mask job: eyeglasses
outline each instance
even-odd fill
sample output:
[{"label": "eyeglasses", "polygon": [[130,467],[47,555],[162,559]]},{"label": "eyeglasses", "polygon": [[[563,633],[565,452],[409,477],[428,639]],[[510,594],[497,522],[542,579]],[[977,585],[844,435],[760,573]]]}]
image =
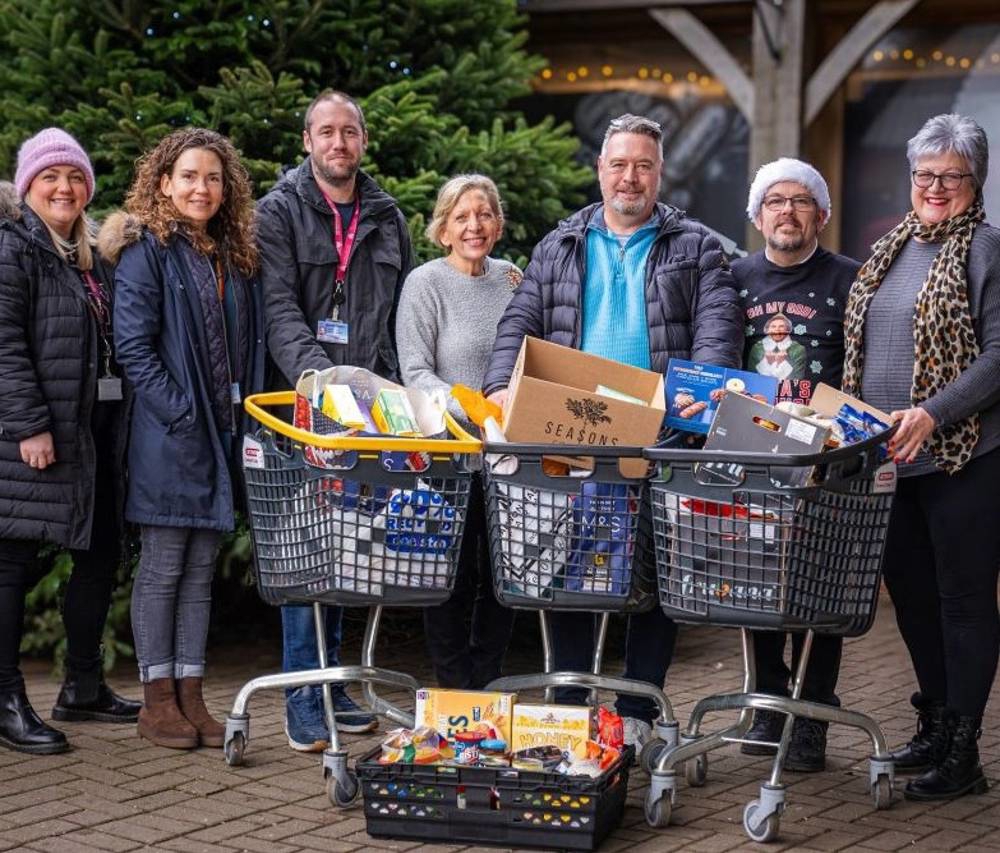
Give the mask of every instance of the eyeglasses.
[{"label": "eyeglasses", "polygon": [[973,177],[972,173],[966,173],[948,172],[940,174],[927,170],[913,170],[911,174],[912,181],[915,186],[922,189],[928,189],[934,186],[936,181],[940,181],[942,188],[949,191],[958,189],[963,179],[969,177]]},{"label": "eyeglasses", "polygon": [[772,195],[764,198],[762,206],[770,212],[779,212],[783,210],[788,202],[790,203],[795,211],[804,212],[811,210],[815,207],[816,202],[812,197],[803,195],[791,197],[787,197],[779,195]]}]

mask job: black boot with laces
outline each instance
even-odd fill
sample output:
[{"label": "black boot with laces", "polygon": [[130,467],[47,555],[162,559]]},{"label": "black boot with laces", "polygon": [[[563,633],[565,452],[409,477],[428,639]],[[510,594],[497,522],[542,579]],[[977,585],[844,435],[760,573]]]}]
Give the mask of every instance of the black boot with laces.
[{"label": "black boot with laces", "polygon": [[950,736],[946,754],[938,764],[906,785],[904,792],[905,799],[921,801],[949,800],[968,794],[983,794],[989,789],[980,763],[977,742],[981,732],[981,718],[955,716],[946,713],[945,725]]},{"label": "black boot with laces", "polygon": [[897,773],[914,773],[923,772],[934,766],[944,758],[948,745],[948,730],[945,724],[945,706],[943,702],[924,699],[918,691],[911,696],[911,703],[917,712],[917,730],[913,738],[905,745],[889,754]]}]

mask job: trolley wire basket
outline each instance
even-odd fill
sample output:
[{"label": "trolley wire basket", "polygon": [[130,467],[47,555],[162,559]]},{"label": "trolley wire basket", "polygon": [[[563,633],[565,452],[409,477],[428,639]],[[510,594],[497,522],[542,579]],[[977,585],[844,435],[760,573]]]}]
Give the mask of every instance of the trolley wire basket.
[{"label": "trolley wire basket", "polygon": [[849,447],[810,456],[730,453],[723,451],[648,450],[646,456],[659,464],[650,485],[660,604],[667,615],[677,620],[766,629],[807,630],[851,636],[863,634],[870,626],[878,596],[883,548],[895,482],[895,471],[882,465],[879,449],[887,433]]},{"label": "trolley wire basket", "polygon": [[578,469],[583,476],[552,476],[543,469],[543,458],[567,453],[565,445],[490,444],[484,467],[487,501],[487,517],[496,596],[501,603],[516,608],[621,612],[648,610],[656,604],[654,560],[652,549],[652,521],[645,480],[622,476],[618,460],[641,457],[641,448],[587,448],[587,455],[593,459],[593,470]]},{"label": "trolley wire basket", "polygon": [[265,425],[244,443],[244,473],[259,595],[270,604],[304,603],[421,606],[440,604],[451,596],[466,517],[473,464],[461,454],[478,452],[479,442],[466,435],[453,421],[449,421],[455,440],[326,437],[296,429],[280,421],[277,429],[263,406],[290,403],[290,394],[260,395],[247,409]]}]

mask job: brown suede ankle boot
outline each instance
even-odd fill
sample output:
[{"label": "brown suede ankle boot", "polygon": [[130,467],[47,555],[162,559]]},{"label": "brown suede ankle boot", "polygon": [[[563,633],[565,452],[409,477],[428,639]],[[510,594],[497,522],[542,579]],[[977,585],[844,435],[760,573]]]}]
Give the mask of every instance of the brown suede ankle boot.
[{"label": "brown suede ankle boot", "polygon": [[175,693],[175,683],[173,678],[161,678],[144,683],[144,704],[139,713],[138,722],[138,734],[156,745],[176,749],[191,749],[197,747],[199,742],[198,732],[179,710]]},{"label": "brown suede ankle boot", "polygon": [[202,691],[203,678],[199,677],[186,677],[178,680],[178,703],[182,714],[197,731],[198,737],[201,745],[209,747],[223,747],[225,738],[225,727],[211,716],[204,702]]}]

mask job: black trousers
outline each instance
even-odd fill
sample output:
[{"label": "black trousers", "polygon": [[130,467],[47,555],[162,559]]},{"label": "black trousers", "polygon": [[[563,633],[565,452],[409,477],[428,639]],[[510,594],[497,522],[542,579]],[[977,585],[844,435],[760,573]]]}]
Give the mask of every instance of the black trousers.
[{"label": "black trousers", "polygon": [[484,493],[479,476],[473,478],[453,594],[446,603],[424,609],[424,627],[427,646],[439,686],[456,689],[480,689],[500,675],[513,627],[514,611],[499,604],[494,594],[487,532]]},{"label": "black trousers", "polygon": [[[97,463],[92,533],[89,550],[70,550],[73,567],[65,592],[62,615],[67,638],[67,668],[77,671],[91,671],[101,665],[101,642],[120,556],[120,526],[113,458],[113,430],[97,428],[99,421],[95,416],[95,439],[97,443]],[[37,556],[40,542],[0,538],[0,693],[23,689],[23,680],[19,667],[19,652],[23,631],[26,594],[40,578]]]},{"label": "black trousers", "polygon": [[955,475],[938,472],[900,479],[889,524],[883,574],[896,611],[897,624],[908,649],[923,697],[943,703],[963,716],[982,717],[994,679],[1000,652],[1000,616],[997,604],[997,585],[1000,568],[1000,448],[974,459]]},{"label": "black trousers", "polygon": [[[752,632],[756,665],[756,688],[758,692],[779,696],[789,696],[791,691],[791,682],[800,660],[804,637],[802,633],[787,634],[779,631],[769,632]],[[839,707],[840,703],[835,691],[839,673],[843,644],[843,637],[817,634],[814,638],[800,698]],[[786,663],[784,657],[786,641],[790,635],[792,643],[791,668]]]},{"label": "black trousers", "polygon": [[[624,677],[646,682],[662,689],[676,643],[677,625],[657,606],[646,612],[629,616],[626,638]],[[596,618],[591,612],[553,612],[549,618],[552,631],[553,661],[556,670],[590,672],[593,664]],[[657,707],[650,699],[620,693],[616,702],[617,713],[624,717],[633,717],[651,723],[658,715]],[[589,691],[581,688],[558,688],[555,692],[556,702],[570,704],[586,704]]]}]

